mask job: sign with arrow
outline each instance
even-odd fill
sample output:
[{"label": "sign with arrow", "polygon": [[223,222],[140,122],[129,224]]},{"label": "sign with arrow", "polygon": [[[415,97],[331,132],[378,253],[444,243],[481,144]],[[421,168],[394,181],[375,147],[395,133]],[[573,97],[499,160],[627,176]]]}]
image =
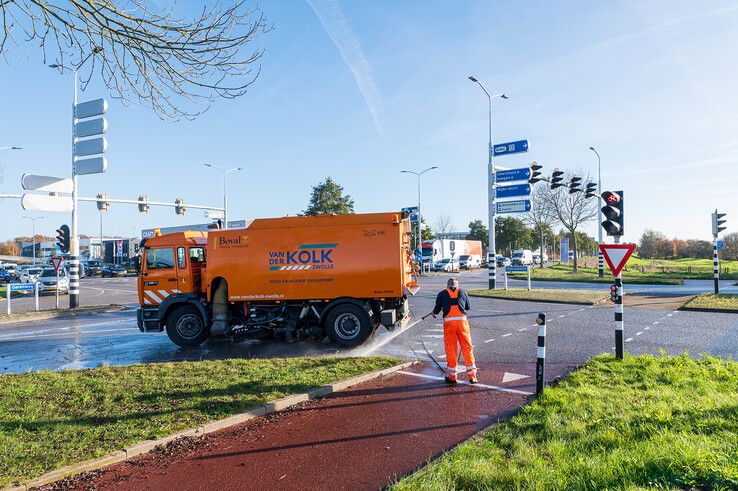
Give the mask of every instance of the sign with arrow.
[{"label": "sign with arrow", "polygon": [[502,201],[496,203],[496,213],[500,214],[513,213],[527,212],[531,210],[531,202],[528,198],[524,200]]},{"label": "sign with arrow", "polygon": [[724,247],[724,243],[721,239],[720,241],[717,241],[716,246],[718,250],[723,249]]},{"label": "sign with arrow", "polygon": [[637,247],[636,244],[600,244],[599,247],[614,277],[617,277]]},{"label": "sign with arrow", "polygon": [[529,180],[531,176],[531,172],[530,167],[526,167],[520,168],[506,170],[496,171],[496,181],[500,183],[510,182],[517,181],[525,181]]},{"label": "sign with arrow", "polygon": [[522,196],[526,196],[530,195],[531,189],[530,184],[515,184],[517,185],[500,186],[496,188],[496,198],[504,198]]},{"label": "sign with arrow", "polygon": [[22,186],[24,190],[32,190],[53,193],[72,193],[73,183],[72,179],[48,176],[35,175],[29,174],[24,174],[22,177]]},{"label": "sign with arrow", "polygon": [[493,156],[499,156],[527,152],[529,148],[529,144],[527,139],[525,140],[496,144],[493,147]]},{"label": "sign with arrow", "polygon": [[21,202],[22,208],[27,211],[67,212],[72,212],[72,197],[53,196],[32,194],[23,194]]}]

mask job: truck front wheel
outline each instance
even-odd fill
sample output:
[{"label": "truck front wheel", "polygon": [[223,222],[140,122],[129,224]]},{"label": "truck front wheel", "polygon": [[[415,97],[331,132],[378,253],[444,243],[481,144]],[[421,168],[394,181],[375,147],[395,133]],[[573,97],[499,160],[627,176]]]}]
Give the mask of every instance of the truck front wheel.
[{"label": "truck front wheel", "polygon": [[170,314],[166,321],[166,331],[170,339],[177,345],[183,347],[195,347],[200,345],[206,340],[208,335],[206,326],[203,318],[199,311],[195,306],[186,304],[175,308]]},{"label": "truck front wheel", "polygon": [[343,347],[354,347],[359,345],[365,341],[371,334],[373,330],[373,325],[368,311],[360,306],[352,304],[340,304],[331,310],[327,315],[325,319],[325,329],[329,337],[337,344]]}]

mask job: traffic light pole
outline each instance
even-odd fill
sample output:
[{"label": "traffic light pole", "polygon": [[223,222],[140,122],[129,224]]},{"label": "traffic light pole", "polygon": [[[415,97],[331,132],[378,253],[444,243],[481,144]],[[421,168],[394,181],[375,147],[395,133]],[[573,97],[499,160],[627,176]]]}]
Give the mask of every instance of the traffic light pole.
[{"label": "traffic light pole", "polygon": [[719,294],[719,268],[718,245],[718,236],[714,234],[713,239],[713,265],[714,287],[714,292],[716,295]]},{"label": "traffic light pole", "polygon": [[[622,274],[620,271],[615,278],[616,294],[614,317],[615,321],[615,343],[616,358],[620,360],[624,359],[624,344],[623,301],[623,291]],[[620,241],[620,236],[615,236],[614,241],[617,245]]]},{"label": "traffic light pole", "polygon": [[493,159],[492,126],[491,96],[489,99],[489,133],[488,156],[488,199],[489,235],[488,240],[489,244],[488,253],[488,289],[496,289],[496,258],[495,235],[495,205],[496,183],[496,172],[494,168]]},{"label": "traffic light pole", "polygon": [[79,252],[78,225],[78,178],[76,174],[75,163],[75,159],[76,119],[75,112],[77,104],[77,90],[78,86],[77,77],[77,67],[73,72],[73,81],[74,87],[72,111],[72,180],[73,184],[72,191],[71,245],[70,249],[69,268],[70,275],[69,286],[69,309],[76,308],[79,306]]}]

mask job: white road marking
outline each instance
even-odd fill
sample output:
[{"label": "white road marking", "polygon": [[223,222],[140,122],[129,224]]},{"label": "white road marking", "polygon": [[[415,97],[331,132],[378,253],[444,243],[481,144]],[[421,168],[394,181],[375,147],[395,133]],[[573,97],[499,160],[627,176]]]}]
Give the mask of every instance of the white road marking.
[{"label": "white road marking", "polygon": [[634,338],[629,338],[625,340],[625,342],[629,342],[633,341]]},{"label": "white road marking", "polygon": [[423,334],[422,337],[427,338],[441,339],[444,338],[444,335],[440,334]]},{"label": "white road marking", "polygon": [[638,332],[634,335],[639,336],[643,334],[643,332]]},{"label": "white road marking", "polygon": [[444,354],[442,354],[437,357],[441,359],[447,358],[446,357],[446,355]]},{"label": "white road marking", "polygon": [[562,314],[558,316],[558,318],[562,318],[566,316],[565,314]]},{"label": "white road marking", "polygon": [[493,338],[491,339],[485,340],[484,343],[487,343],[492,342],[496,339]]},{"label": "white road marking", "polygon": [[[524,391],[495,386],[479,383],[473,385],[477,387],[489,389],[504,392],[523,395],[531,395],[534,393],[530,392]],[[434,380],[443,381],[444,377],[430,375],[418,373],[403,371],[398,371],[397,373],[413,376],[421,378],[425,378]],[[461,384],[469,384],[466,380],[459,380],[458,383]]]},{"label": "white road marking", "polygon": [[526,375],[508,372],[505,372],[503,376],[502,383],[506,383],[527,378],[530,376]]},{"label": "white road marking", "polygon": [[674,313],[671,313],[667,314],[667,317],[671,317],[673,314]]},{"label": "white road marking", "polygon": [[478,312],[484,312],[499,313],[503,311],[498,310],[478,310]]},{"label": "white road marking", "polygon": [[653,321],[653,325],[655,325],[659,324],[659,321],[655,321],[654,323]]},{"label": "white road marking", "polygon": [[526,331],[528,329],[524,327],[525,328],[518,329],[518,332]]},{"label": "white road marking", "polygon": [[512,335],[512,333],[508,333],[506,334],[505,334],[501,337],[506,337]]},{"label": "white road marking", "polygon": [[645,330],[650,330],[650,326],[648,326],[643,329]]}]

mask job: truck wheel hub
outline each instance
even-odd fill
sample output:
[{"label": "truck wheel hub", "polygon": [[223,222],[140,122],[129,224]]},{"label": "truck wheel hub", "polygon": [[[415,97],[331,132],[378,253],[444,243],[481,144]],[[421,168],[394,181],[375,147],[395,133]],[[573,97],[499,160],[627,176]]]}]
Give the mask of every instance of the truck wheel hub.
[{"label": "truck wheel hub", "polygon": [[191,339],[198,336],[202,328],[202,324],[199,316],[192,314],[187,314],[180,318],[176,326],[178,334],[185,338]]},{"label": "truck wheel hub", "polygon": [[360,321],[356,315],[349,313],[345,313],[340,315],[339,315],[335,322],[336,334],[343,339],[350,340],[358,336],[361,326]]}]

